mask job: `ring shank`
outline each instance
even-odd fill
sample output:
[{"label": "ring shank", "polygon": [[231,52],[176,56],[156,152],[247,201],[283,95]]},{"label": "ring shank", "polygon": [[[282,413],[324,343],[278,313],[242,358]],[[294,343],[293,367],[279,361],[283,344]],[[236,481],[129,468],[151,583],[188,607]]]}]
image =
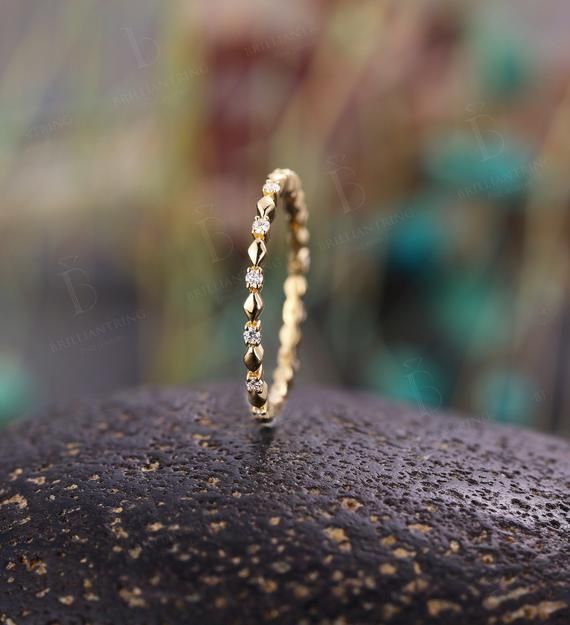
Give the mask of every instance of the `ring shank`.
[{"label": "ring shank", "polygon": [[[254,242],[250,248],[250,258],[254,264],[247,269],[246,284],[250,292],[244,307],[248,321],[245,328],[244,339],[248,347],[244,359],[248,371],[246,383],[250,402],[254,416],[264,422],[271,422],[285,402],[299,364],[297,356],[297,351],[301,336],[301,325],[305,317],[303,298],[307,289],[306,275],[310,265],[309,236],[307,226],[308,212],[299,176],[291,170],[277,169],[270,174],[264,187],[264,194],[257,204],[257,215],[252,231]],[[288,275],[284,284],[285,299],[282,311],[283,323],[279,332],[280,345],[277,357],[277,365],[273,375],[273,383],[269,389],[263,377],[263,349],[260,342],[261,330],[260,316],[263,305],[260,294],[263,282],[263,275],[260,263],[266,258],[263,252],[269,233],[268,223],[273,220],[277,199],[281,199],[288,222]],[[249,328],[252,340],[245,340]],[[260,333],[255,335],[251,331]]]}]

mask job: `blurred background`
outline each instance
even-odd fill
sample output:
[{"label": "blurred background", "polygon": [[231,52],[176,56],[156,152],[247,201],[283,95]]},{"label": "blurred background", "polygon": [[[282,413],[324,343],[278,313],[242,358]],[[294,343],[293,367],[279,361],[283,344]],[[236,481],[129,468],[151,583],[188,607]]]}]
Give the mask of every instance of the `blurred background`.
[{"label": "blurred background", "polygon": [[[0,4],[0,319],[0,423],[7,423],[54,401],[101,395],[123,386],[243,379],[242,307],[249,228],[265,175],[275,167],[295,168],[304,180],[311,217],[313,262],[299,381],[364,389],[414,404],[418,410],[454,409],[478,419],[517,424],[570,436],[570,36],[570,4],[561,0],[479,0],[245,1],[121,0],[109,4],[86,0],[9,0]],[[273,238],[264,317],[266,349],[275,353],[283,273],[283,238]]]}]

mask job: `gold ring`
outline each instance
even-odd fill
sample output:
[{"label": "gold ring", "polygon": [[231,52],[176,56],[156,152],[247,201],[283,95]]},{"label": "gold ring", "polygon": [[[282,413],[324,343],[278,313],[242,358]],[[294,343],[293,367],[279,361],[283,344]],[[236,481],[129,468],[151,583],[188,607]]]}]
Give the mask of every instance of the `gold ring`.
[{"label": "gold ring", "polygon": [[[247,370],[246,387],[253,416],[265,424],[271,423],[285,402],[298,365],[297,350],[301,337],[301,325],[305,317],[303,298],[307,289],[306,275],[310,265],[309,234],[307,227],[308,212],[299,176],[289,169],[276,169],[268,177],[263,187],[263,196],[257,201],[257,212],[251,230],[253,241],[247,251],[252,264],[247,268],[245,280],[249,293],[243,305],[247,320],[242,334],[247,347],[244,359]],[[264,280],[262,265],[267,257],[267,244],[278,200],[283,204],[289,224],[288,235],[288,276],[284,282],[285,300],[283,307],[283,324],[279,333],[280,345],[277,358],[277,365],[273,375],[273,382],[270,389],[263,375],[263,355],[260,318],[264,304],[261,296]]]}]

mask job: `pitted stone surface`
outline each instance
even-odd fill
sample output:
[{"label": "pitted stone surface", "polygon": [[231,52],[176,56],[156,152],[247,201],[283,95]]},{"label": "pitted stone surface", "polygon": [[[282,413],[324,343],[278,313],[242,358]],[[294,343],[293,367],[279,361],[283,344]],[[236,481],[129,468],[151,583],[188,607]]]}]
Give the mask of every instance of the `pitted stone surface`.
[{"label": "pitted stone surface", "polygon": [[108,400],[62,407],[0,433],[0,624],[182,624],[186,625],[280,623],[307,625],[423,624],[488,625],[539,623],[570,624],[570,444],[544,436],[432,413],[424,414],[368,396],[328,390],[296,390],[274,434],[262,433],[249,418],[240,386],[220,386],[201,389],[143,389],[116,394]]}]

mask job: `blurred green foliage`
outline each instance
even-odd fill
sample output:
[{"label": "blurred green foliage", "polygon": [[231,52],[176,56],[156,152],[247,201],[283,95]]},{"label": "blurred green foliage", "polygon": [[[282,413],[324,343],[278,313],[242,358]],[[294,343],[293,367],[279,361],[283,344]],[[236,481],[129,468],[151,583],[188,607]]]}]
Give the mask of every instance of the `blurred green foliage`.
[{"label": "blurred green foliage", "polygon": [[536,402],[536,389],[533,383],[524,375],[514,370],[492,369],[483,374],[481,378],[475,385],[475,404],[477,412],[487,418],[501,423],[521,425],[531,425],[533,419]]},{"label": "blurred green foliage", "polygon": [[35,386],[26,369],[15,359],[7,355],[0,355],[0,425],[5,424],[23,415],[33,405],[34,389]]},{"label": "blurred green foliage", "polygon": [[[22,353],[37,355],[38,370],[30,373],[14,360],[0,358],[0,422],[23,414],[35,392],[50,398],[97,386],[103,366],[140,347],[125,382],[184,383],[222,378],[241,379],[243,278],[250,223],[264,174],[276,167],[294,167],[303,179],[311,215],[312,263],[302,358],[304,381],[365,388],[411,403],[422,410],[452,408],[499,421],[570,430],[563,366],[568,340],[562,336],[568,298],[567,173],[569,169],[567,66],[548,57],[566,41],[544,42],[535,26],[536,10],[527,2],[512,8],[494,3],[307,3],[296,6],[290,21],[278,19],[275,6],[226,5],[219,11],[128,1],[118,14],[88,2],[73,9],[61,5],[57,14],[66,26],[52,31],[48,4],[28,12],[14,5],[12,23],[27,26],[8,41],[3,91],[0,96],[5,213],[15,219],[4,227],[3,265],[13,300],[7,334],[22,337]],[[52,337],[72,337],[79,327],[96,328],[95,312],[78,315],[69,300],[78,294],[98,294],[97,312],[105,320],[109,301],[120,301],[128,313],[144,309],[145,321],[137,324],[139,346],[109,345],[101,360],[74,347],[44,357]],[[285,266],[284,223],[277,218],[264,290],[263,337],[269,363],[276,350]],[[61,285],[61,260],[78,258],[99,269],[100,283],[81,265],[72,276],[77,293]],[[59,298],[59,306],[45,312],[45,289]],[[54,393],[47,379],[59,382]]]}]

